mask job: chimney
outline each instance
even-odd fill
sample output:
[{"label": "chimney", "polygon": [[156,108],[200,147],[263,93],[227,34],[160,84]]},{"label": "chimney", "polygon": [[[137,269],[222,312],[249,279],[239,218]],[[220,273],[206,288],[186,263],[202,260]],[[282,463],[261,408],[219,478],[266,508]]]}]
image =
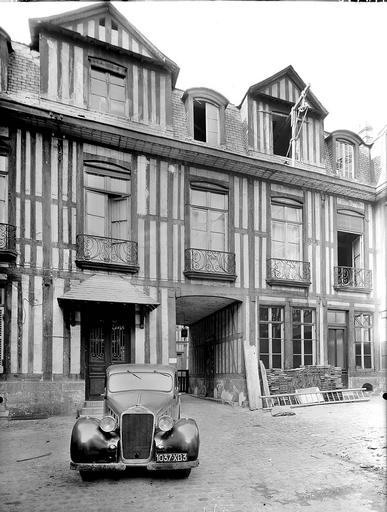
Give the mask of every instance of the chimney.
[{"label": "chimney", "polygon": [[372,144],[373,140],[373,128],[369,123],[365,122],[362,129],[361,128],[358,134],[363,139],[366,144]]}]

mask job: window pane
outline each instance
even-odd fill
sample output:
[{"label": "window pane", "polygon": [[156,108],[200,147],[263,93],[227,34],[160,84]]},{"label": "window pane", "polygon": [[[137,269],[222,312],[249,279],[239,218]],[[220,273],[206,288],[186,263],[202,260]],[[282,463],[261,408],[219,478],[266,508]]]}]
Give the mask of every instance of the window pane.
[{"label": "window pane", "polygon": [[364,346],[364,355],[371,355],[371,344],[369,343],[365,343]]},{"label": "window pane", "polygon": [[210,199],[210,204],[211,208],[222,209],[227,209],[227,195],[225,194],[209,193]]},{"label": "window pane", "polygon": [[304,345],[304,353],[307,354],[312,354],[313,352],[312,348],[313,348],[312,340],[305,340]]},{"label": "window pane", "polygon": [[281,324],[272,324],[272,338],[281,338]]},{"label": "window pane", "polygon": [[260,324],[259,329],[259,334],[260,338],[268,338],[268,324]]},{"label": "window pane", "polygon": [[305,310],[304,311],[304,323],[312,323],[312,310],[307,309]]},{"label": "window pane", "polygon": [[217,233],[211,232],[209,247],[211,250],[223,252],[225,251],[225,235],[221,233]]},{"label": "window pane", "polygon": [[267,339],[261,339],[260,342],[260,353],[269,353],[269,343]]},{"label": "window pane", "polygon": [[360,343],[356,343],[355,346],[355,351],[356,355],[361,355],[361,345]]},{"label": "window pane", "polygon": [[101,217],[91,216],[92,215],[87,215],[87,234],[91,235],[100,236],[104,236],[106,235],[105,230],[105,219]]},{"label": "window pane", "polygon": [[122,87],[123,87],[125,83],[125,79],[123,76],[112,74],[114,73],[109,73],[109,75],[110,83],[114,85],[118,85]]},{"label": "window pane", "polygon": [[273,221],[272,224],[272,240],[275,241],[285,241],[286,237],[285,236],[285,224]]},{"label": "window pane", "polygon": [[293,353],[296,354],[301,354],[301,341],[299,340],[293,340]]},{"label": "window pane", "polygon": [[285,242],[279,241],[272,241],[272,255],[271,253],[272,258],[277,259],[284,259],[286,255],[286,247]]},{"label": "window pane", "polygon": [[266,307],[260,307],[260,319],[261,321],[268,320],[268,308]]},{"label": "window pane", "polygon": [[285,207],[280,205],[274,204],[272,204],[271,209],[272,218],[279,219],[285,219]]},{"label": "window pane", "polygon": [[192,204],[200,206],[207,206],[207,192],[201,190],[191,189],[191,204]]},{"label": "window pane", "polygon": [[127,190],[128,180],[124,180],[116,178],[110,178],[110,190],[114,192],[125,193],[127,193]]},{"label": "window pane", "polygon": [[260,359],[261,359],[265,367],[265,368],[269,368],[269,356],[267,355],[260,355]]},{"label": "window pane", "polygon": [[305,355],[304,358],[304,365],[312,365],[312,355]]},{"label": "window pane", "polygon": [[281,341],[280,339],[276,339],[272,341],[272,352],[276,354],[281,354]]},{"label": "window pane", "polygon": [[125,101],[125,87],[122,85],[117,85],[111,84],[110,87],[110,97],[115,100],[120,101]]},{"label": "window pane", "polygon": [[120,115],[124,115],[125,113],[125,103],[114,101],[116,100],[111,100],[110,103],[110,112],[114,114]]},{"label": "window pane", "polygon": [[372,361],[371,356],[364,356],[364,368],[372,368]]},{"label": "window pane", "polygon": [[293,358],[293,366],[296,368],[300,366],[301,366],[301,356],[299,355],[294,355]]},{"label": "window pane", "polygon": [[281,356],[279,355],[273,355],[272,358],[272,363],[273,361],[272,367],[275,368],[281,368]]},{"label": "window pane", "polygon": [[192,230],[191,233],[191,244],[193,248],[204,249],[208,249],[208,239],[207,232],[205,231]]},{"label": "window pane", "polygon": [[207,211],[193,208],[191,210],[191,226],[193,230],[207,231]]},{"label": "window pane", "polygon": [[209,215],[209,223],[210,223],[209,227],[210,233],[216,232],[219,233],[225,233],[225,215],[224,213],[216,212],[211,212],[210,210]]},{"label": "window pane", "polygon": [[301,310],[299,309],[293,309],[293,322],[300,322],[301,320]]},{"label": "window pane", "polygon": [[272,309],[271,307],[272,315],[272,321],[281,321],[281,316],[282,308],[278,307],[273,307]]},{"label": "window pane", "polygon": [[312,338],[312,326],[310,325],[305,325],[304,328],[304,339],[308,339],[311,340]]},{"label": "window pane", "polygon": [[302,222],[302,209],[300,208],[290,207],[286,207],[285,212],[285,219],[290,222],[294,221],[298,222]]}]

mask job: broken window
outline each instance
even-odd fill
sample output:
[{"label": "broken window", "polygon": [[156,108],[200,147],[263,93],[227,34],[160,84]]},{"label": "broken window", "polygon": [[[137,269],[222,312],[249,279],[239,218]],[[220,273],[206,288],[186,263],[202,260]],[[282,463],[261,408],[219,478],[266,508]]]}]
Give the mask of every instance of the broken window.
[{"label": "broken window", "polygon": [[118,25],[112,19],[111,26],[111,44],[116,45],[118,45]]},{"label": "broken window", "polygon": [[105,18],[100,18],[99,21],[98,29],[99,29],[98,33],[99,37],[100,40],[105,41],[105,31],[106,33],[105,26]]},{"label": "broken window", "polygon": [[292,318],[293,342],[293,367],[296,368],[300,366],[315,364],[316,343],[315,324],[315,310],[311,309],[307,309],[293,308]]},{"label": "broken window", "polygon": [[219,145],[219,108],[206,101],[195,99],[193,101],[193,127],[194,139],[199,141],[206,142],[213,145]]},{"label": "broken window", "polygon": [[362,313],[360,314],[355,314],[355,360],[356,368],[361,369],[374,368],[373,357],[373,318],[371,314]]},{"label": "broken window", "polygon": [[276,112],[272,112],[272,123],[273,145],[273,154],[281,156],[291,156],[291,139],[292,135],[291,122],[290,115],[285,114]]},{"label": "broken window", "polygon": [[284,344],[284,308],[280,307],[260,306],[259,311],[259,357],[265,366],[265,368],[283,368]]}]

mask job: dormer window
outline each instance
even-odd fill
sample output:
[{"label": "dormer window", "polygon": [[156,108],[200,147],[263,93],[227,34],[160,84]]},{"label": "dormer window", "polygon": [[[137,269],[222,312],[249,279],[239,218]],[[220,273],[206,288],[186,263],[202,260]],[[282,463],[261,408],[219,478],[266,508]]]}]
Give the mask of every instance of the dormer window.
[{"label": "dormer window", "polygon": [[272,111],[272,121],[273,143],[273,154],[281,156],[291,156],[291,149],[290,145],[292,134],[290,119],[290,115],[278,112]]},{"label": "dormer window", "polygon": [[185,103],[188,121],[188,127],[190,135],[194,140],[206,143],[213,146],[224,144],[225,140],[225,129],[224,125],[225,113],[225,109],[229,101],[218,93],[209,89],[201,88],[194,88],[186,91],[182,98]]},{"label": "dormer window", "polygon": [[95,110],[122,116],[126,115],[126,68],[104,60],[90,57],[90,83],[89,106]]},{"label": "dormer window", "polygon": [[220,132],[219,127],[219,107],[216,106],[202,100],[194,99],[193,102],[193,112],[194,134],[194,139],[199,141],[206,142],[211,145],[218,145]]},{"label": "dormer window", "polygon": [[353,179],[354,175],[354,146],[350,142],[343,140],[337,139],[336,142],[336,163],[335,161],[336,172],[342,177],[350,179]]}]

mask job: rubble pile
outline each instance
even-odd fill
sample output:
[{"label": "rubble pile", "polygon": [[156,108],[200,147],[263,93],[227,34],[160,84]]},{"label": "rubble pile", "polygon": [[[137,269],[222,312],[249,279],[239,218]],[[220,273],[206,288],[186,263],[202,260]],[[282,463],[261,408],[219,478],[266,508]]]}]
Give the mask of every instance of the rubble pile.
[{"label": "rubble pile", "polygon": [[296,389],[300,389],[313,387],[317,387],[322,391],[334,390],[343,388],[341,368],[327,365],[308,365],[299,368],[286,370],[276,369],[267,369],[266,371],[270,394],[277,394],[294,393]]}]

